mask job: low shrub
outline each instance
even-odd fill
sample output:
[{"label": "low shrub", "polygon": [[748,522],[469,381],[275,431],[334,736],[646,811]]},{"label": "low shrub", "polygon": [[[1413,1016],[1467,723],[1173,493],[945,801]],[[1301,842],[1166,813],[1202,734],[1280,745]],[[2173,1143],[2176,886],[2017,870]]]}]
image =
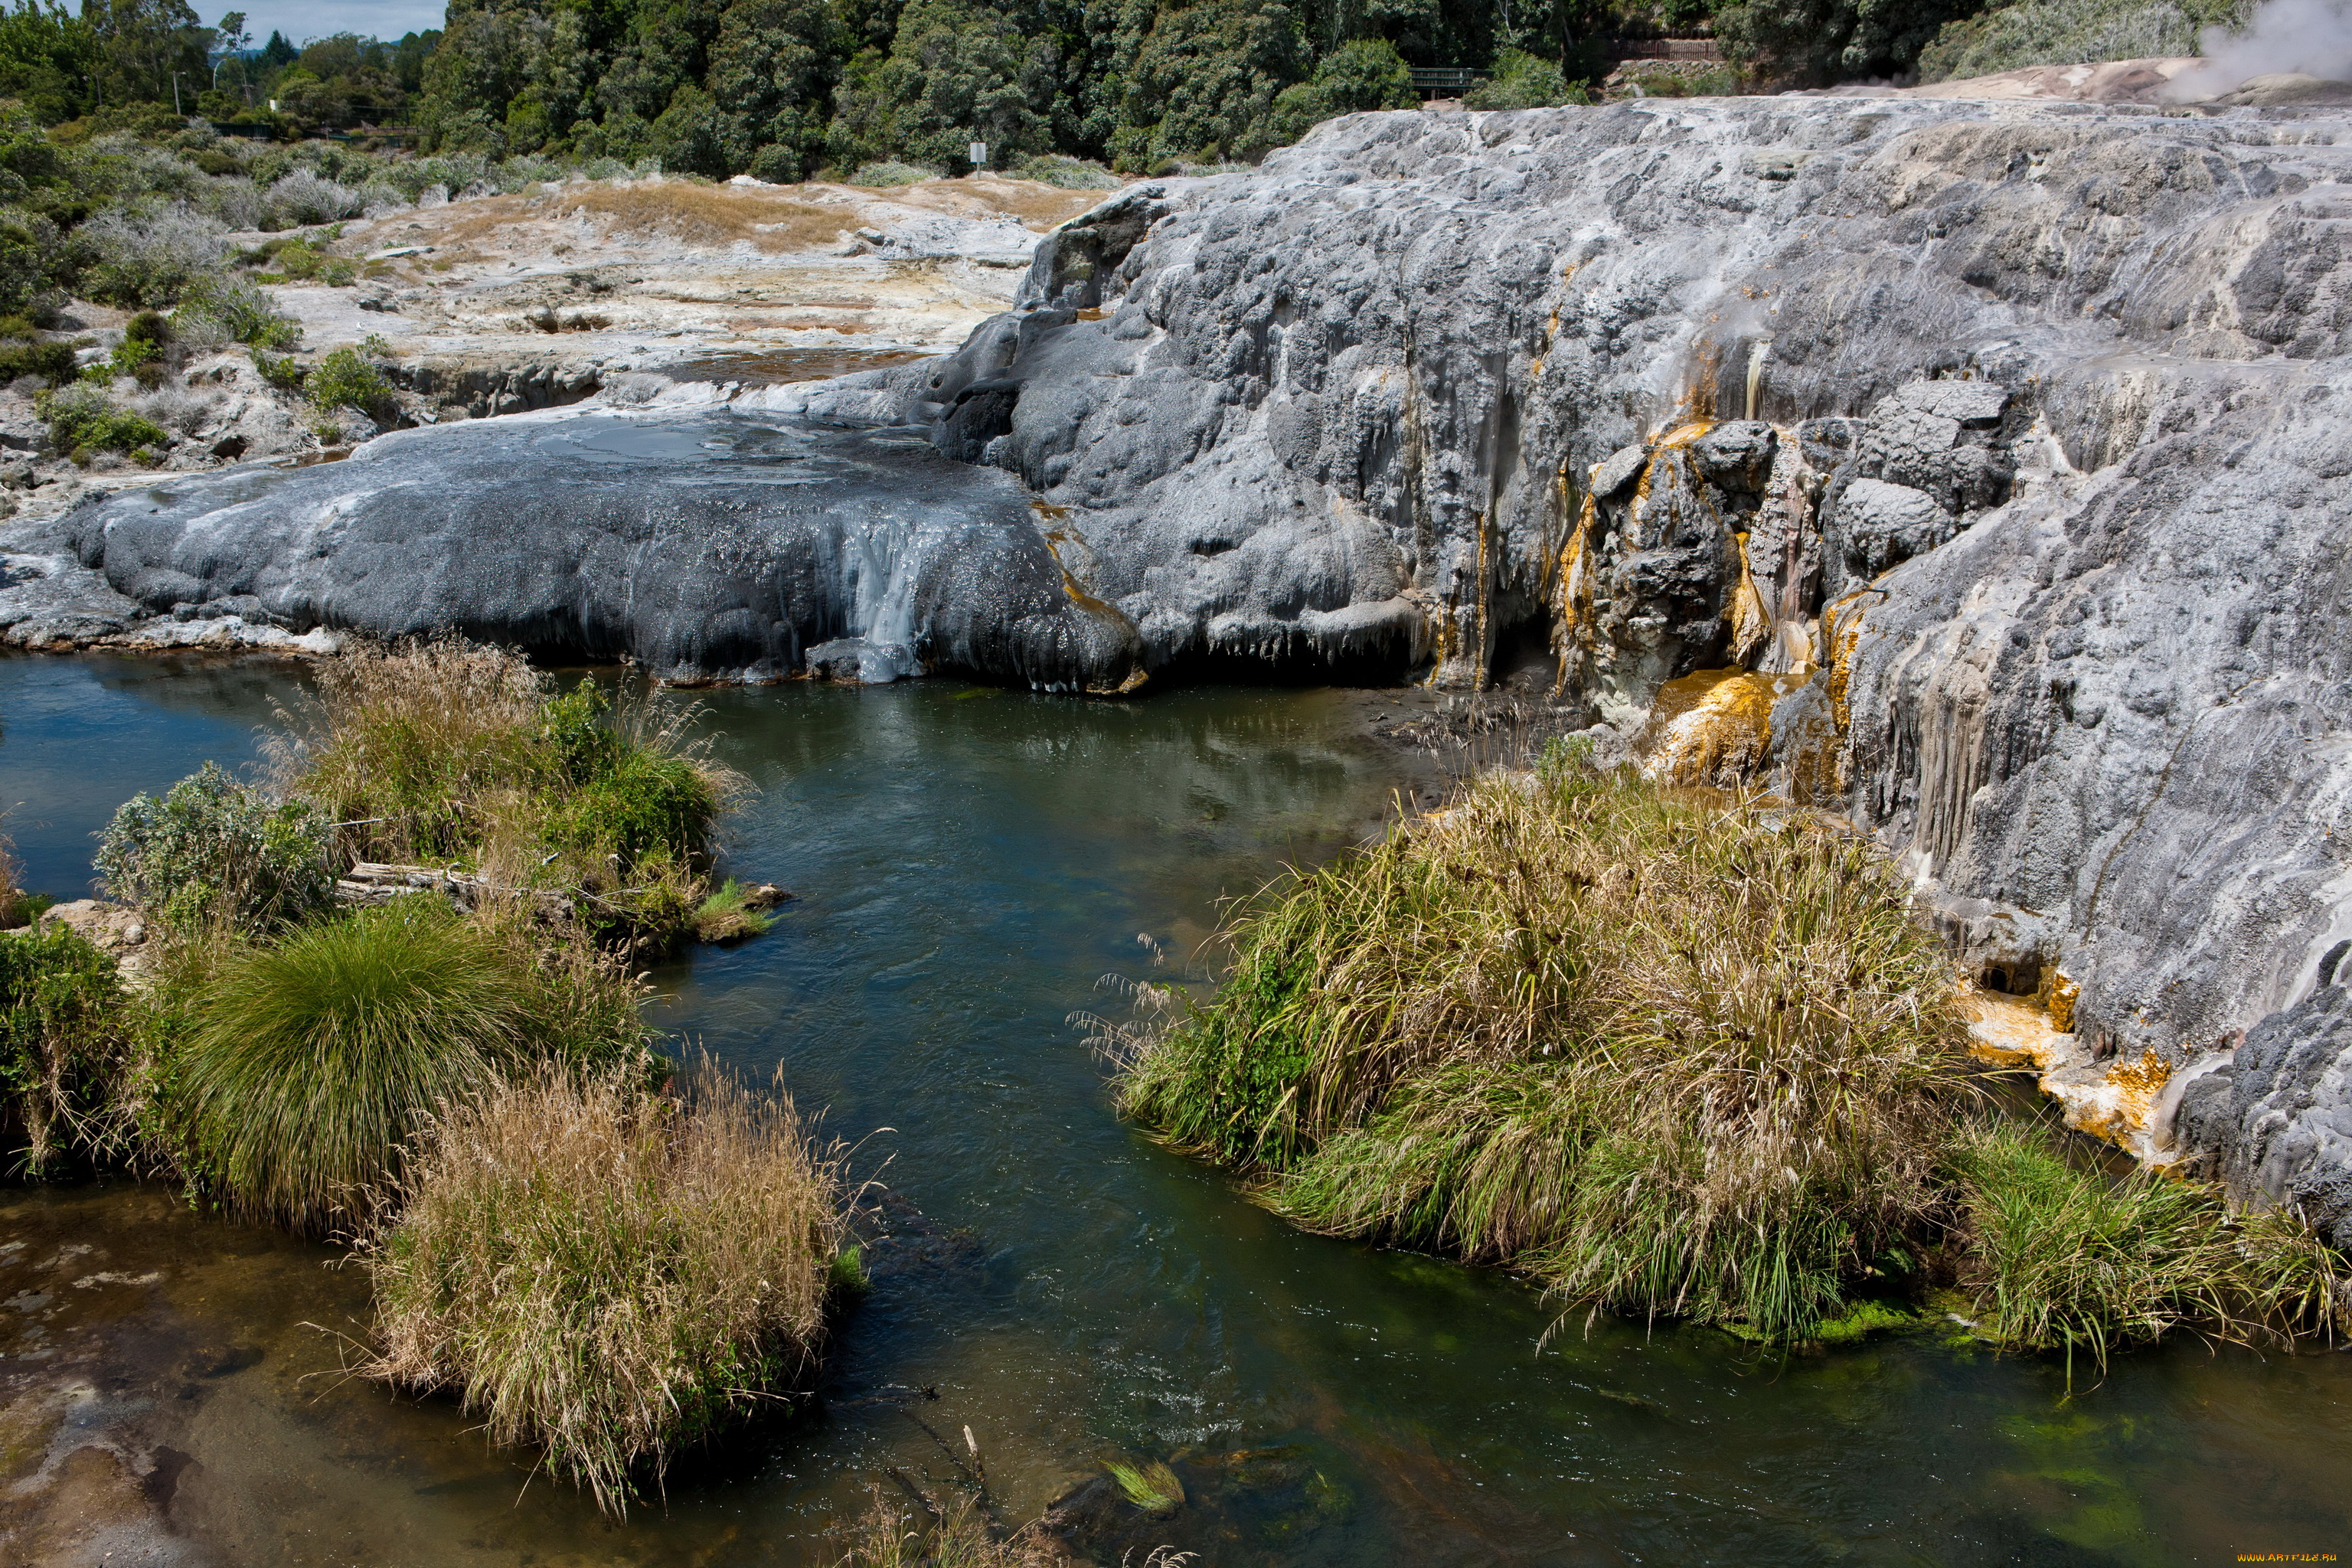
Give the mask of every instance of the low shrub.
[{"label": "low shrub", "polygon": [[1944,24],[1918,56],[1918,75],[1926,82],[1977,77],[2035,66],[2200,54],[2200,32],[2210,26],[2242,23],[2251,7],[2242,0],[2011,0]]},{"label": "low shrub", "polygon": [[334,876],[327,858],[331,835],[326,819],[299,799],[278,803],[210,763],[158,798],[141,793],[120,807],[102,836],[95,864],[114,897],[185,931],[217,920],[251,933],[265,931],[314,916],[331,907]]},{"label": "low shrub", "polygon": [[884,188],[906,185],[941,177],[941,170],[897,161],[883,161],[860,164],[845,183],[854,185],[871,188]]},{"label": "low shrub", "polygon": [[1519,49],[1506,47],[1497,52],[1492,77],[1475,85],[1464,97],[1464,107],[1479,110],[1514,110],[1591,102],[1590,95],[1581,86],[1570,86],[1560,65]]},{"label": "low shrub", "polygon": [[345,346],[329,352],[310,373],[305,384],[306,395],[314,405],[324,412],[344,407],[356,409],[381,423],[390,417],[394,404],[393,389],[380,369],[354,348]]},{"label": "low shrub", "polygon": [[1558,759],[1538,779],[1486,778],[1379,846],[1267,892],[1227,926],[1235,964],[1213,1003],[1120,1039],[1122,1107],[1176,1143],[1261,1175],[1275,1205],[1315,1229],[1389,1238],[1523,1268],[1578,1303],[1741,1325],[1769,1341],[1803,1340],[1843,1308],[1846,1284],[1928,1222],[1938,1198],[1935,1158],[1967,1090],[1950,963],[1909,913],[1909,888],[1866,844],[1807,818]]},{"label": "low shrub", "polygon": [[1014,177],[1072,190],[1117,190],[1124,183],[1101,163],[1057,153],[1035,155],[1024,160],[1008,172]]},{"label": "low shrub", "polygon": [[89,455],[102,451],[128,452],[142,448],[162,448],[169,444],[168,433],[149,419],[113,403],[103,387],[87,382],[39,392],[35,398],[36,416],[48,426],[53,447],[60,453],[87,460]]},{"label": "low shrub", "polygon": [[91,298],[126,307],[169,307],[191,283],[215,271],[226,255],[226,227],[216,220],[180,206],[145,215],[121,211],[101,213],[82,227],[81,237],[95,247],[98,260],[84,283]]},{"label": "low shrub", "polygon": [[436,1103],[481,1089],[501,1072],[525,1071],[551,1059],[624,1064],[642,1055],[644,1034],[626,978],[607,968],[602,1007],[546,973],[529,942],[489,924],[462,920],[431,895],[410,895],[381,907],[299,928],[273,945],[244,945],[220,962],[196,1004],[194,1021],[172,1064],[173,1112],[186,1170],[236,1211],[316,1233],[334,1223],[360,1226],[397,1166],[401,1148]]},{"label": "low shrub", "polygon": [[70,383],[77,374],[77,353],[69,342],[12,341],[0,344],[0,384],[10,383],[27,375],[41,376],[54,386]]},{"label": "low shrub", "polygon": [[278,311],[266,292],[251,281],[228,276],[217,276],[198,281],[184,292],[175,320],[179,332],[192,342],[240,342],[262,349],[288,349],[300,340],[300,325]]},{"label": "low shrub", "polygon": [[1974,1129],[1957,1144],[1952,1158],[1962,1196],[1963,1281],[1985,1336],[2007,1347],[2040,1350],[2087,1354],[2104,1370],[2111,1349],[2155,1341],[2175,1328],[2189,1327],[2224,1340],[2289,1339],[2305,1330],[2328,1328],[2340,1315],[2335,1258],[2318,1237],[2290,1211],[2233,1215],[2218,1188],[2141,1169],[2119,1178],[2071,1164],[2051,1136],[2031,1124],[2006,1123]]},{"label": "low shrub", "polygon": [[446,1106],[425,1128],[398,1194],[401,1219],[365,1249],[383,1352],[367,1371],[410,1390],[457,1389],[497,1443],[543,1445],[550,1468],[590,1490],[603,1509],[621,1514],[680,1449],[740,1417],[767,1394],[805,1383],[823,1342],[828,1278],[842,1238],[840,1190],[833,1164],[812,1149],[787,1099],[761,1100],[707,1072],[688,1101],[649,1097],[616,1079],[541,1074]]},{"label": "low shrub", "polygon": [[118,1110],[118,1089],[128,1059],[120,1018],[123,999],[113,962],[73,931],[56,925],[46,930],[0,931],[0,1106],[4,1106],[12,1146],[20,1150],[24,1168],[37,1175],[49,1171],[67,1150],[102,1152],[117,1144],[123,1131]]}]

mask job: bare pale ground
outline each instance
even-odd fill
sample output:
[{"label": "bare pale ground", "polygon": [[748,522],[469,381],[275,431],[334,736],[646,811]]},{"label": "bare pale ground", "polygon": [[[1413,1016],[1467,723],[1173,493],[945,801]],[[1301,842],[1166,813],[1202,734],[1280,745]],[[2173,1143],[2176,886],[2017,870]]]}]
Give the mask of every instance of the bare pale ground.
[{"label": "bare pale ground", "polygon": [[606,370],[655,370],[714,353],[735,355],[785,349],[938,352],[957,345],[980,320],[1010,305],[1037,237],[1105,195],[988,174],[881,190],[835,184],[709,184],[674,179],[563,184],[348,224],[333,249],[363,264],[366,275],[356,288],[279,285],[272,292],[305,326],[305,349],[324,349],[378,334],[401,353],[509,362],[549,354]]},{"label": "bare pale ground", "polygon": [[[551,184],[346,223],[326,249],[359,263],[362,276],[352,287],[289,283],[265,287],[303,327],[298,360],[380,338],[407,424],[485,416],[583,400],[623,373],[658,373],[690,381],[765,383],[845,373],[956,347],[977,323],[1011,305],[1038,237],[1109,195],[987,174],[881,189],[823,184],[786,186],[666,179]],[[328,416],[261,381],[242,348],[195,354],[161,396],[120,380],[113,391],[172,432],[153,468],[109,453],[83,469],[51,453],[29,397],[0,388],[0,517],[51,517],[88,493],[150,483],[157,468],[179,473],[256,459],[318,460],[374,433],[373,426]],[[76,301],[71,329],[110,349],[129,313]],[[248,250],[278,236],[234,236]]]}]

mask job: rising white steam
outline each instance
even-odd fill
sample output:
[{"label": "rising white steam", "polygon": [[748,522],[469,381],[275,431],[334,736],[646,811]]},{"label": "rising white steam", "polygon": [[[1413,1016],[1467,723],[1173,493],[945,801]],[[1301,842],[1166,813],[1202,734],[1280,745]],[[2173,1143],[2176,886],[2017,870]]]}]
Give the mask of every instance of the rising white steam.
[{"label": "rising white steam", "polygon": [[2174,79],[2175,96],[2207,97],[2231,91],[2251,77],[2293,72],[2330,79],[2352,79],[2352,0],[2268,0],[2256,9],[2242,31],[2211,26],[2203,32],[2201,52],[2208,64]]}]

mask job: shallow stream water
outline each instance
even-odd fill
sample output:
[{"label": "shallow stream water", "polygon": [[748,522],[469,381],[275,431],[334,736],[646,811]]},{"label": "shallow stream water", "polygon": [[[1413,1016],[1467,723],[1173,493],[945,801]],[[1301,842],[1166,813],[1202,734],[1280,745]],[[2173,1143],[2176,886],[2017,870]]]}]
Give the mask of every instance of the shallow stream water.
[{"label": "shallow stream water", "polygon": [[[0,1298],[67,1300],[0,1317],[0,1373],[75,1367],[64,1431],[138,1430],[163,1456],[147,1488],[179,1538],[231,1563],[699,1564],[830,1563],[824,1533],[894,1468],[946,1480],[970,1427],[1004,1517],[1028,1518],[1110,1456],[1174,1459],[1195,1501],[1166,1521],[1134,1521],[1097,1555],[1165,1540],[1216,1564],[2232,1563],[2240,1553],[2352,1550],[2352,1360],[2170,1346],[2065,1382],[2063,1368],[1912,1337],[1824,1356],[1767,1358],[1712,1331],[1574,1320],[1546,1339],[1554,1313],[1511,1278],[1290,1231],[1222,1177],[1156,1148],[1118,1121],[1074,1013],[1118,1005],[1100,977],[1183,974],[1225,897],[1372,831],[1395,784],[1395,758],[1361,737],[1361,700],[1332,692],[1204,689],[1108,703],[920,682],[871,689],[793,686],[718,693],[707,705],[724,755],[759,786],[729,835],[732,868],[796,892],[771,936],[659,971],[660,1024],[762,1079],[774,1071],[888,1192],[895,1225],[816,1407],[739,1437],[620,1526],[487,1447],[449,1405],[406,1402],[336,1375],[341,1334],[363,1331],[365,1289],[328,1251],[191,1214],[167,1189],[129,1183],[0,1192]],[[208,757],[242,764],[299,676],[281,664],[0,658],[0,796],[31,887],[68,898],[87,892],[91,834],[131,792],[164,786]]]}]

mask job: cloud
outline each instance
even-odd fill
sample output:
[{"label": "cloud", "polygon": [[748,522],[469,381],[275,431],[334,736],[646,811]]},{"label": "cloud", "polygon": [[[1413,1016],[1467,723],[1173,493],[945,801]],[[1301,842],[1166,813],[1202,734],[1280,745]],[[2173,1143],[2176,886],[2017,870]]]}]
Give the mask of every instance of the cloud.
[{"label": "cloud", "polygon": [[202,12],[206,23],[217,21],[219,14],[232,8],[245,9],[248,29],[257,46],[276,29],[295,44],[343,32],[394,40],[409,32],[442,28],[446,8],[435,0],[211,0],[220,9]]}]

